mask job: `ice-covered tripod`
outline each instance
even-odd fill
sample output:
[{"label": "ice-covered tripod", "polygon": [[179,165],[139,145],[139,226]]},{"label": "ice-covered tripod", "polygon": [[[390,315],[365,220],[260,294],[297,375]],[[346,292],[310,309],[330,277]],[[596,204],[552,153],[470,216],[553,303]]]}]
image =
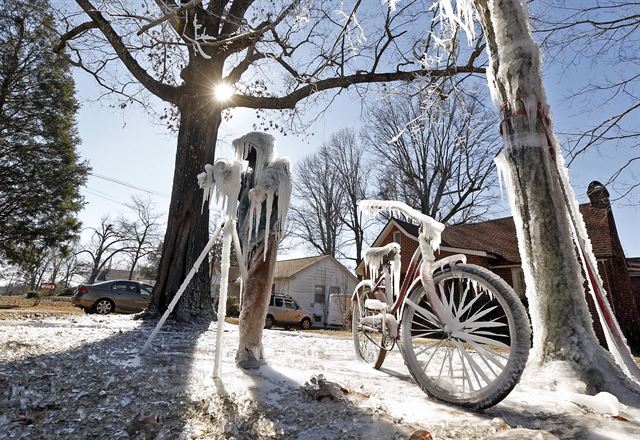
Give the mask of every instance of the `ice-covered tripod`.
[{"label": "ice-covered tripod", "polygon": [[[146,351],[177,303],[187,286],[218,238],[223,232],[223,244],[220,274],[220,290],[218,298],[218,320],[214,369],[214,376],[219,378],[222,352],[224,318],[226,314],[226,306],[231,244],[233,243],[240,268],[242,284],[241,294],[240,339],[236,360],[242,368],[257,368],[263,358],[261,338],[273,276],[277,246],[288,209],[291,190],[290,165],[287,158],[275,158],[275,139],[267,133],[253,132],[233,141],[235,160],[218,159],[213,165],[206,164],[204,172],[198,176],[198,184],[204,191],[203,203],[213,199],[223,206],[224,213],[223,222],[218,226],[172,300],[164,314],[142,349],[142,354]],[[248,160],[248,168],[243,172],[243,160]]]}]

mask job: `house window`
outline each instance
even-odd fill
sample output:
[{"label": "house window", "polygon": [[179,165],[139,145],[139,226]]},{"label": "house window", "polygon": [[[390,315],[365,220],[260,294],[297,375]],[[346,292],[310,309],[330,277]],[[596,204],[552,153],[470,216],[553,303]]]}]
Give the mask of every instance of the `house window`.
[{"label": "house window", "polygon": [[325,303],[325,286],[323,285],[317,285],[315,286],[314,295],[314,302],[317,303]]},{"label": "house window", "polygon": [[511,272],[513,284],[513,289],[520,297],[524,297],[526,291],[526,287],[524,279],[524,271],[520,268],[513,268]]},{"label": "house window", "polygon": [[395,231],[393,234],[393,242],[400,244],[401,238],[401,232],[399,231]]}]

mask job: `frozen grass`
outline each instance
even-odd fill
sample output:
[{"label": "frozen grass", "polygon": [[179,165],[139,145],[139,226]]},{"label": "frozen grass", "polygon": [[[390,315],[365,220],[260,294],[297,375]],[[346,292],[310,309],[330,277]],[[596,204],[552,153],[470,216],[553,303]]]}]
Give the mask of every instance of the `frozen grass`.
[{"label": "frozen grass", "polygon": [[72,305],[69,297],[44,297],[40,299],[39,304],[37,298],[28,298],[16,295],[8,296],[0,296],[0,319],[8,319],[16,316],[16,314],[23,315],[26,313],[61,313],[74,315],[83,314],[82,310]]}]

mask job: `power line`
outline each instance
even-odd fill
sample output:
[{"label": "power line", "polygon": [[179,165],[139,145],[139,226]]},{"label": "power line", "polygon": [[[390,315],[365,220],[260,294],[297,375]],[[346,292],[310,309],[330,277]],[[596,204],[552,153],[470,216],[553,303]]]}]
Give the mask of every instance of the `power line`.
[{"label": "power line", "polygon": [[125,204],[121,202],[111,198],[105,195],[103,195],[90,189],[86,187],[83,190],[90,194],[104,199],[120,205],[121,205],[130,209],[130,207]]},{"label": "power line", "polygon": [[89,171],[89,174],[97,178],[105,180],[114,183],[144,192],[150,194],[168,198],[169,196],[165,194],[151,190],[142,188],[130,183],[121,180],[95,173]]}]

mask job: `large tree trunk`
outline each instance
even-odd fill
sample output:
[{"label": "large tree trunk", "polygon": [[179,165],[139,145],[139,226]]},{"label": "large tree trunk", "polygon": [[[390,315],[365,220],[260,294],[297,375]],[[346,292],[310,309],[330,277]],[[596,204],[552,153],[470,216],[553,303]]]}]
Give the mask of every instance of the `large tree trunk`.
[{"label": "large tree trunk", "polygon": [[[501,127],[505,144],[501,167],[510,186],[510,199],[518,237],[534,334],[532,362],[540,365],[555,361],[563,361],[586,385],[588,391],[606,390],[613,392],[628,401],[638,400],[624,390],[639,390],[615,364],[611,356],[598,343],[584,296],[584,283],[578,251],[572,237],[571,215],[562,188],[567,183],[562,156],[555,149],[556,142],[549,123],[545,124],[547,102],[540,75],[541,66],[539,49],[533,41],[529,30],[527,11],[519,0],[475,0],[490,53],[488,78],[496,101],[501,105],[504,119]],[[569,199],[575,198],[571,190],[567,189]]]},{"label": "large tree trunk", "polygon": [[[208,240],[209,211],[207,205],[202,211],[202,192],[197,183],[197,177],[206,163],[213,163],[218,132],[221,121],[221,112],[212,101],[211,92],[211,81],[205,91],[190,93],[186,90],[180,105],[180,121],[171,202],[157,278],[148,315],[154,316],[165,311],[170,302]],[[177,319],[184,322],[196,319],[210,319],[213,315],[213,310],[209,285],[208,262],[204,263],[193,278],[177,305],[175,313]]]}]

